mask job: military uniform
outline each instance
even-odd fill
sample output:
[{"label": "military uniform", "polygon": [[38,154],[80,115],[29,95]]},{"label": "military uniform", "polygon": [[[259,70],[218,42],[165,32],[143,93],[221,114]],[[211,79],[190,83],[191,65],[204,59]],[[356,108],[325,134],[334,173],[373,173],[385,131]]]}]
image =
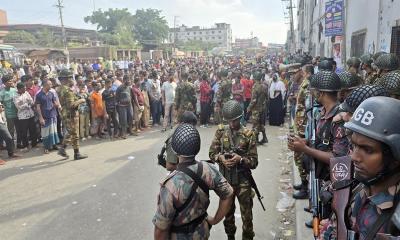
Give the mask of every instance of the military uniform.
[{"label": "military uniform", "polygon": [[258,142],[258,137],[260,132],[263,133],[263,140],[266,141],[265,128],[265,121],[264,123],[265,118],[267,99],[267,94],[263,86],[260,82],[261,81],[255,81],[255,82],[252,88],[252,95],[250,103],[247,111],[251,111],[251,118],[253,125],[253,129],[255,132],[256,138]]},{"label": "military uniform", "polygon": [[64,126],[65,134],[63,141],[63,145],[71,144],[74,150],[79,148],[79,119],[78,106],[76,103],[79,99],[69,87],[65,86],[61,86],[59,95],[60,103],[62,107],[61,115],[63,126]]},{"label": "military uniform", "polygon": [[178,122],[181,121],[182,116],[185,111],[192,111],[192,113],[195,109],[197,99],[196,98],[195,89],[193,84],[189,82],[182,82],[177,86],[176,91],[175,100],[175,104],[177,111],[177,116]]},{"label": "military uniform", "polygon": [[365,82],[365,84],[369,84],[370,85],[375,84],[377,79],[378,79],[378,74],[374,71],[366,75]]},{"label": "military uniform", "polygon": [[[177,208],[183,205],[189,197],[194,182],[191,178],[182,172],[178,171],[174,171],[162,182],[160,192],[158,197],[157,210],[155,215],[153,218],[153,224],[163,230],[169,229],[173,226],[180,226],[189,223],[205,214],[210,203],[208,195],[198,188],[193,198],[187,206],[181,211],[177,213]],[[201,177],[210,189],[214,190],[221,199],[225,199],[231,195],[233,190],[224,177],[218,171],[214,166],[204,162],[202,165],[202,173]],[[208,239],[210,234],[208,224],[204,218],[192,233],[179,233],[171,232],[169,240],[187,240],[191,239],[198,240]],[[194,164],[187,167],[193,171],[197,173],[198,164]]]},{"label": "military uniform", "polygon": [[[254,131],[247,129],[243,126],[237,131],[232,131],[229,126],[219,125],[209,150],[209,158],[219,163],[219,169],[222,174],[228,181],[234,189],[234,193],[239,202],[243,226],[242,240],[253,239],[254,235],[252,219],[253,221],[253,216],[252,212],[254,192],[253,192],[249,182],[245,175],[246,171],[257,168],[258,162],[258,157],[256,145],[256,137]],[[232,152],[235,151],[243,158],[243,162],[232,168],[226,168],[218,159],[221,154]],[[235,203],[233,202],[231,208],[224,221],[225,231],[228,236],[234,236],[236,229],[234,212],[235,214]]]},{"label": "military uniform", "polygon": [[[305,138],[305,134],[306,130],[305,128],[307,124],[306,103],[308,97],[310,93],[309,88],[309,79],[304,79],[300,86],[297,99],[294,126],[294,133],[302,138]],[[307,172],[304,167],[303,161],[304,157],[304,154],[300,152],[294,152],[294,161],[297,167],[302,181],[305,182],[307,181]]]},{"label": "military uniform", "polygon": [[222,109],[222,108],[227,101],[231,100],[231,95],[232,83],[228,78],[224,78],[220,83],[219,88],[217,94],[217,104],[220,109]]}]

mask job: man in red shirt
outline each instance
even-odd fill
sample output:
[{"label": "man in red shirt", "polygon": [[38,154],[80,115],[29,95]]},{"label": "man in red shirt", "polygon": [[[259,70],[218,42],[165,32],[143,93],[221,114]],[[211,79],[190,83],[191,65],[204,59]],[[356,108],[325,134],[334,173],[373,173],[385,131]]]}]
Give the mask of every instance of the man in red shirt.
[{"label": "man in red shirt", "polygon": [[210,114],[211,94],[211,87],[208,81],[208,77],[206,73],[202,75],[202,80],[200,84],[200,93],[201,117],[200,119],[201,127],[207,127],[208,125],[208,121]]},{"label": "man in red shirt", "polygon": [[[243,85],[244,89],[244,109],[247,109],[250,103],[251,99],[251,93],[253,85],[253,80],[250,79],[250,74],[247,72],[246,72],[241,80],[241,84]],[[249,119],[249,114],[245,113],[245,120],[248,121]]]},{"label": "man in red shirt", "polygon": [[134,114],[134,118],[135,122],[134,125],[134,129],[135,133],[141,132],[140,123],[140,119],[142,118],[142,114],[144,110],[144,98],[143,94],[140,89],[140,80],[139,76],[134,78],[134,83],[132,87],[132,98]]},{"label": "man in red shirt", "polygon": [[21,77],[21,82],[25,84],[26,90],[30,95],[33,98],[31,99],[35,99],[36,94],[37,94],[40,89],[38,86],[34,85],[33,81],[33,77],[30,75],[25,75]]}]

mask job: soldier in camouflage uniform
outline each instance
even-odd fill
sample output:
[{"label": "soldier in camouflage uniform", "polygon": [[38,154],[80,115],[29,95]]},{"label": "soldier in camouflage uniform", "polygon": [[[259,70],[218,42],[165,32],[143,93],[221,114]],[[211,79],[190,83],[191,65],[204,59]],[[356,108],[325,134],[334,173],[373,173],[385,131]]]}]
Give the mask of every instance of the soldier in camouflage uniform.
[{"label": "soldier in camouflage uniform", "polygon": [[376,85],[380,86],[386,89],[389,93],[390,97],[395,98],[400,100],[400,70],[396,71],[393,71],[384,75],[384,76],[377,80],[377,81]]},{"label": "soldier in camouflage uniform", "polygon": [[361,68],[365,73],[364,78],[364,83],[367,84],[374,84],[378,76],[376,71],[372,68],[373,59],[371,54],[366,54],[360,57],[362,63]]},{"label": "soldier in camouflage uniform", "polygon": [[225,103],[231,99],[231,96],[232,82],[228,77],[229,73],[227,69],[223,69],[219,74],[221,79],[221,81],[219,85],[219,88],[216,94],[216,107],[218,111],[221,111],[222,110]]},{"label": "soldier in camouflage uniform", "polygon": [[188,82],[188,76],[186,73],[182,73],[181,78],[182,78],[176,89],[175,100],[175,106],[177,114],[177,118],[178,122],[181,121],[182,114],[186,111],[195,111],[196,103],[197,100],[196,97],[194,85],[190,82]]},{"label": "soldier in camouflage uniform", "polygon": [[68,144],[71,144],[74,150],[74,160],[78,160],[83,159],[88,157],[86,155],[80,154],[79,149],[79,117],[78,106],[86,101],[85,99],[79,99],[76,94],[72,91],[73,83],[73,73],[67,70],[62,70],[59,75],[59,79],[62,84],[59,95],[60,104],[62,108],[61,114],[62,122],[65,134],[62,144],[62,147],[59,149],[58,154],[66,158],[69,157],[65,150]]},{"label": "soldier in camouflage uniform", "polygon": [[[305,65],[303,68],[304,75],[303,73],[304,78],[299,88],[296,104],[295,118],[294,123],[294,134],[302,138],[306,137],[305,130],[306,132],[305,126],[306,127],[308,118],[306,112],[310,95],[309,86],[309,80],[310,76],[314,74],[314,69],[312,65]],[[308,182],[307,177],[306,164],[304,160],[305,156],[303,152],[294,152],[294,161],[298,169],[301,181],[301,183],[293,186],[294,190],[300,190],[292,195],[296,199],[303,199],[308,197]]]},{"label": "soldier in camouflage uniform", "polygon": [[[182,124],[177,127],[172,137],[171,144],[173,151],[178,155],[179,161],[176,171],[173,171],[161,184],[160,192],[158,196],[157,210],[153,219],[153,224],[155,225],[154,236],[154,240],[204,240],[209,238],[211,226],[216,224],[221,221],[228,212],[233,200],[233,189],[219,171],[213,165],[206,162],[199,162],[194,159],[200,149],[200,135],[194,126],[190,124]],[[207,214],[207,210],[210,203],[209,194],[210,189],[215,191],[220,198],[219,207],[214,217]]]},{"label": "soldier in camouflage uniform", "polygon": [[[253,124],[253,129],[255,133],[257,141],[260,145],[268,142],[268,140],[265,131],[265,121],[264,123],[265,118],[267,102],[267,93],[261,83],[262,75],[261,71],[254,74],[254,79],[255,81],[252,90],[252,95],[250,103],[247,109],[247,113],[251,113],[251,120]],[[262,140],[258,142],[259,133],[262,133]]]},{"label": "soldier in camouflage uniform", "polygon": [[[225,103],[223,110],[224,119],[229,122],[229,125],[219,125],[209,150],[209,156],[211,160],[218,163],[220,171],[234,189],[234,193],[239,202],[243,226],[242,237],[243,240],[253,239],[255,235],[253,229],[253,215],[252,213],[254,193],[248,179],[248,174],[251,169],[255,169],[258,164],[258,158],[256,142],[256,136],[253,130],[246,129],[240,123],[243,111],[239,103],[235,99]],[[229,240],[235,239],[236,226],[235,225],[235,203],[233,202],[231,208],[224,221],[225,230]]]},{"label": "soldier in camouflage uniform", "polygon": [[379,77],[383,77],[386,73],[399,69],[400,64],[400,60],[399,59],[395,54],[391,53],[385,53],[378,57],[374,63],[378,70],[377,73]]}]

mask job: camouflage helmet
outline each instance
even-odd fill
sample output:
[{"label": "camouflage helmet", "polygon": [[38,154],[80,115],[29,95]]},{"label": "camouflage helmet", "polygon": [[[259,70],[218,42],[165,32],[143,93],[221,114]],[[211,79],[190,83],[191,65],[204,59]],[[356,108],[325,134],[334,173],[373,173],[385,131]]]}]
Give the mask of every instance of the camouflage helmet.
[{"label": "camouflage helmet", "polygon": [[355,57],[350,57],[352,58],[348,59],[346,63],[348,67],[353,67],[358,69],[359,68],[361,64],[361,60],[359,58]]},{"label": "camouflage helmet", "polygon": [[377,58],[375,62],[374,63],[378,69],[384,70],[391,71],[395,70],[399,68],[399,61],[398,57],[394,54],[390,53],[386,53],[388,54],[384,54]]},{"label": "camouflage helmet", "polygon": [[364,85],[353,90],[350,94],[340,106],[341,107],[339,108],[345,112],[355,113],[354,112],[359,105],[365,100],[371,97],[380,96],[385,96],[385,97],[389,96],[388,91],[384,88],[380,86],[372,85]]},{"label": "camouflage helmet", "polygon": [[331,61],[327,60],[322,60],[318,65],[318,70],[321,71],[332,71],[333,69],[333,63]]},{"label": "camouflage helmet", "polygon": [[261,80],[263,75],[262,74],[260,71],[257,71],[253,73],[253,79],[256,81],[260,81]]},{"label": "camouflage helmet", "polygon": [[315,81],[311,86],[310,84],[310,89],[315,89],[324,92],[336,92],[340,90],[341,90],[341,83],[340,79],[337,74],[331,71],[321,71],[314,75],[314,77],[313,81]]},{"label": "camouflage helmet", "polygon": [[242,117],[243,113],[242,107],[241,107],[240,103],[235,100],[230,100],[224,104],[222,111],[224,119],[228,121],[232,121]]},{"label": "camouflage helmet", "polygon": [[316,77],[315,73],[313,76],[312,74],[309,78],[309,88],[312,89],[317,89],[317,83],[315,75]]},{"label": "camouflage helmet", "polygon": [[347,71],[337,74],[341,82],[341,89],[347,90],[351,90],[356,88],[362,83],[362,79],[357,74],[353,74]]},{"label": "camouflage helmet", "polygon": [[[382,142],[389,146],[393,156],[396,160],[400,161],[400,125],[392,119],[400,119],[400,100],[387,97],[371,97],[362,102],[356,110],[350,122],[345,123],[345,127],[353,131],[373,139],[377,141]],[[389,117],[381,117],[383,116],[391,116]]]},{"label": "camouflage helmet", "polygon": [[219,73],[220,77],[228,77],[229,73],[229,70],[225,68],[223,70],[222,68],[220,72]]},{"label": "camouflage helmet", "polygon": [[373,62],[374,61],[375,61],[381,56],[384,54],[388,54],[385,52],[382,51],[378,52],[372,55]]},{"label": "camouflage helmet", "polygon": [[178,156],[189,157],[193,157],[197,155],[200,150],[201,141],[199,132],[197,130],[192,124],[182,124],[177,127],[172,136],[171,141],[171,145],[172,149]]},{"label": "camouflage helmet", "polygon": [[60,79],[64,79],[73,78],[73,73],[70,71],[66,69],[64,69],[60,71],[58,75],[59,80]]},{"label": "camouflage helmet", "polygon": [[395,95],[400,96],[400,71],[393,71],[383,75],[380,79],[377,80],[376,84],[383,87],[388,91],[390,95]]},{"label": "camouflage helmet", "polygon": [[367,64],[365,65],[371,66],[374,60],[373,59],[373,55],[371,54],[365,54],[361,56],[360,59],[362,64]]}]

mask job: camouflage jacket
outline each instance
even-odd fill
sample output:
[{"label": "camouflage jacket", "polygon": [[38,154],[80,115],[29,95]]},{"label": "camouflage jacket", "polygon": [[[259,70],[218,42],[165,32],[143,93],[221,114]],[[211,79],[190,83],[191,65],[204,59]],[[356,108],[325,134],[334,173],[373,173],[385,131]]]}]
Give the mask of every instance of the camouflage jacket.
[{"label": "camouflage jacket", "polygon": [[218,91],[216,95],[217,102],[218,104],[222,104],[230,100],[231,99],[231,95],[232,83],[229,79],[223,79],[220,83]]},{"label": "camouflage jacket", "polygon": [[63,119],[74,118],[77,114],[78,106],[77,101],[79,101],[79,99],[75,93],[68,87],[64,85],[60,87],[59,96],[60,104],[62,108],[62,110],[61,114]]},{"label": "camouflage jacket", "polygon": [[299,89],[296,105],[295,126],[295,133],[300,136],[303,137],[305,136],[305,128],[307,124],[306,106],[307,104],[306,103],[307,97],[310,93],[308,86],[309,86],[309,79],[304,79]]},{"label": "camouflage jacket", "polygon": [[193,109],[194,106],[196,106],[196,100],[197,102],[196,96],[195,89],[193,84],[189,82],[182,82],[177,86],[175,96],[175,105],[177,109],[183,108],[188,109]]},{"label": "camouflage jacket", "polygon": [[[201,190],[202,189],[198,187],[196,193],[190,202],[181,212],[177,213],[176,209],[183,205],[189,197],[194,181],[184,173],[178,170],[171,173],[161,184],[160,192],[158,196],[157,210],[152,221],[155,226],[162,230],[166,230],[173,226],[181,226],[192,221],[206,213],[210,202],[208,195]],[[215,191],[218,196],[222,199],[226,199],[233,194],[233,190],[226,180],[214,166],[205,162],[202,162],[203,170],[201,178],[211,190]],[[185,240],[194,239],[199,240],[208,239],[209,235],[209,230],[208,223],[204,220],[196,229],[194,233],[171,233],[168,239],[175,240]],[[197,172],[198,164],[193,164],[191,165],[185,165],[194,172]]]},{"label": "camouflage jacket", "polygon": [[[255,169],[258,165],[258,156],[256,144],[256,136],[254,131],[241,126],[241,128],[237,131],[232,132],[229,127],[230,126],[219,125],[211,144],[209,151],[209,156],[211,160],[218,162],[218,155],[237,150],[244,153],[240,155],[244,158],[243,163],[244,167],[251,169]],[[231,142],[230,137],[232,140]]]},{"label": "camouflage jacket", "polygon": [[378,74],[376,72],[372,72],[366,76],[365,80],[365,84],[374,85],[378,78]]},{"label": "camouflage jacket", "polygon": [[250,103],[248,109],[252,110],[250,111],[255,111],[262,112],[266,110],[267,94],[264,87],[260,82],[256,81],[255,82],[252,88],[252,95]]}]

